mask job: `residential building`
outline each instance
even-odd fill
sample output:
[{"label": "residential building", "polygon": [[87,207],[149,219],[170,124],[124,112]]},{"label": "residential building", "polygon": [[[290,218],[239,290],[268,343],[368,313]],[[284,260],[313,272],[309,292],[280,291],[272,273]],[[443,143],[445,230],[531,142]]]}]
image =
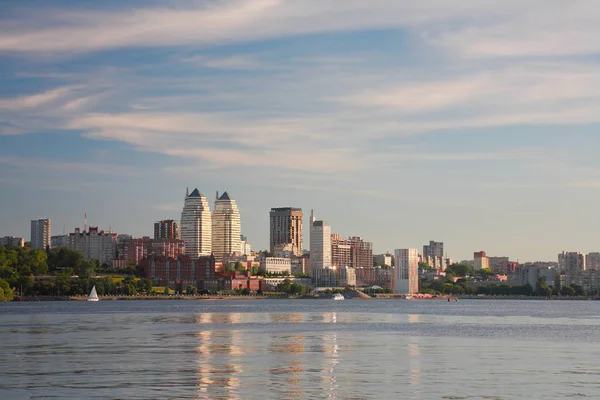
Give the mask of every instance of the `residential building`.
[{"label": "residential building", "polygon": [[475,271],[478,271],[484,269],[489,269],[490,265],[489,264],[489,256],[488,258],[484,250],[479,252],[475,252],[474,255],[474,265],[473,267]]},{"label": "residential building", "polygon": [[240,235],[240,251],[241,255],[250,256],[251,256],[252,252],[252,248],[246,237],[242,235]]},{"label": "residential building", "polygon": [[180,233],[181,239],[185,242],[186,254],[192,258],[197,258],[201,256],[210,256],[212,253],[212,218],[208,202],[205,196],[199,192],[196,187],[190,195],[188,190],[186,193],[185,201],[181,217]]},{"label": "residential building", "polygon": [[261,280],[264,282],[266,290],[273,291],[277,290],[277,286],[284,282],[287,279],[294,283],[306,286],[311,287],[313,283],[311,278],[284,277],[266,277]]},{"label": "residential building", "polygon": [[521,266],[517,268],[516,277],[516,285],[523,286],[528,284],[535,289],[537,284],[542,277],[546,278],[546,283],[549,287],[554,285],[555,276],[559,273],[556,268],[549,267]]},{"label": "residential building", "polygon": [[57,248],[68,247],[69,245],[69,235],[56,235],[51,237],[51,248]]},{"label": "residential building", "polygon": [[413,248],[414,249],[399,249],[395,250],[395,264],[392,283],[394,294],[415,294],[419,292],[418,277],[418,269],[419,257],[418,250]]},{"label": "residential building", "polygon": [[81,232],[79,228],[75,228],[75,232],[69,234],[69,242],[67,247],[73,250],[80,252],[86,260],[97,260],[103,263],[109,263],[116,258],[117,252],[117,233],[100,231],[97,227],[89,227],[89,230]]},{"label": "residential building", "polygon": [[558,257],[559,261],[559,268],[563,271],[565,276],[564,281],[562,284],[566,285],[577,284],[581,281],[581,277],[582,273],[586,270],[586,263],[585,256],[578,252],[567,252],[563,251]]},{"label": "residential building", "polygon": [[182,240],[174,239],[152,239],[149,237],[142,237],[144,238],[128,239],[121,240],[118,244],[118,259],[126,261],[134,265],[138,265],[142,259],[151,256],[160,256],[170,258],[176,258],[180,255],[185,254],[185,244]]},{"label": "residential building", "polygon": [[332,258],[331,265],[340,267],[347,266],[354,268],[365,267],[373,267],[372,242],[366,242],[360,237],[355,236],[347,239],[343,239],[337,234],[333,234],[331,237],[331,250]]},{"label": "residential building", "polygon": [[180,239],[179,227],[177,222],[174,220],[166,220],[162,220],[154,223],[154,239]]},{"label": "residential building", "polygon": [[292,267],[290,258],[270,257],[265,257],[260,264],[260,270],[264,272],[271,273],[276,273],[280,274],[283,273],[290,274]]},{"label": "residential building", "polygon": [[348,241],[344,239],[338,234],[331,234],[331,265],[338,267],[352,266],[352,248]]},{"label": "residential building", "polygon": [[429,245],[424,245],[423,248],[423,257],[436,257],[440,259],[444,259],[444,246],[443,242],[439,242],[431,241],[430,240]]},{"label": "residential building", "polygon": [[376,265],[382,266],[386,266],[390,267],[392,266],[393,256],[392,254],[387,253],[385,254],[375,255],[374,257],[374,261]]},{"label": "residential building", "polygon": [[20,237],[6,236],[1,238],[0,239],[0,246],[11,247],[24,247],[24,238]]},{"label": "residential building", "polygon": [[310,233],[310,263],[311,275],[315,270],[327,267],[332,266],[331,228],[326,221],[319,220],[319,221],[314,220],[314,212],[311,216],[312,223]]},{"label": "residential building", "polygon": [[435,270],[441,271],[445,271],[447,267],[449,264],[447,263],[447,259],[442,258],[434,256],[421,256],[419,261],[431,267]]},{"label": "residential building", "polygon": [[596,252],[594,252],[586,255],[585,264],[586,262],[586,270],[591,270],[600,271],[600,253]]},{"label": "residential building", "polygon": [[374,266],[372,267],[360,267],[355,269],[356,281],[356,286],[358,287],[375,286],[373,285],[379,286],[383,288],[392,289],[392,276],[394,269],[390,267],[380,266]]},{"label": "residential building", "polygon": [[240,244],[241,234],[241,223],[239,211],[236,203],[226,191],[219,198],[218,193],[212,215],[212,251],[217,260],[222,260],[224,257],[236,254],[241,254],[241,248]]},{"label": "residential building", "polygon": [[32,220],[31,223],[31,249],[45,249],[51,245],[51,220],[48,218],[42,218],[44,219]]},{"label": "residential building", "polygon": [[301,208],[284,207],[286,208],[272,208],[270,211],[270,252],[274,253],[275,246],[282,244],[286,244],[291,243],[293,254],[297,256],[302,256],[302,223],[303,213]]},{"label": "residential building", "polygon": [[205,286],[204,282],[217,279],[215,260],[214,256],[205,256],[197,258],[192,258],[186,255],[181,255],[176,258],[156,256],[147,257],[140,261],[140,271],[145,278],[152,280],[154,285],[159,286],[167,286],[173,289],[184,291],[189,286],[194,286],[202,290]]}]

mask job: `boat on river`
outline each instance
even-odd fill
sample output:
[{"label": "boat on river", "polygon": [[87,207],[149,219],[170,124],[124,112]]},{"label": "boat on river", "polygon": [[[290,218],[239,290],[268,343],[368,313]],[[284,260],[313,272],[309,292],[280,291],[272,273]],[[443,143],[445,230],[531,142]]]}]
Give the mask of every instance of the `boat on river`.
[{"label": "boat on river", "polygon": [[331,298],[334,300],[338,300],[336,301],[343,300],[345,299],[343,295],[339,293],[337,293]]},{"label": "boat on river", "polygon": [[95,302],[99,301],[99,297],[98,297],[96,289],[94,285],[88,297],[87,301],[90,302]]}]

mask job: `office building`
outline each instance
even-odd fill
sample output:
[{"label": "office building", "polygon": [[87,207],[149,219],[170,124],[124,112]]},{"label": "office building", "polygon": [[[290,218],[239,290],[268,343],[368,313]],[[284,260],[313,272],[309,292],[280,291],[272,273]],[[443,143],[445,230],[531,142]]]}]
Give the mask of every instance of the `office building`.
[{"label": "office building", "polygon": [[374,261],[376,265],[383,266],[391,267],[392,265],[393,255],[389,254],[385,254],[375,255],[374,257]]},{"label": "office building", "polygon": [[290,274],[291,270],[292,267],[290,258],[270,257],[265,257],[260,264],[260,270],[264,272],[270,273],[274,273],[283,274],[281,273]]},{"label": "office building", "polygon": [[315,270],[327,267],[332,266],[331,228],[326,221],[318,220],[320,221],[315,220],[314,213],[311,213],[311,220],[312,222],[310,230],[310,263],[311,275]]},{"label": "office building", "polygon": [[394,294],[415,294],[419,292],[418,275],[419,254],[417,249],[397,249],[395,252],[395,264],[392,283]]},{"label": "office building", "polygon": [[154,223],[154,239],[180,239],[179,228],[178,223],[174,220],[162,220]]},{"label": "office building", "polygon": [[219,263],[225,257],[233,255],[241,255],[241,248],[240,244],[241,234],[241,225],[240,216],[236,202],[231,198],[226,191],[220,197],[217,195],[212,215],[212,252]]},{"label": "office building", "polygon": [[292,251],[295,256],[302,256],[302,225],[303,213],[301,208],[284,207],[286,208],[272,208],[270,211],[270,252],[274,253],[276,245],[292,244]]},{"label": "office building", "polygon": [[42,219],[34,220],[31,221],[31,249],[45,249],[51,245],[51,220],[47,218]]},{"label": "office building", "polygon": [[246,237],[242,235],[240,235],[240,251],[241,255],[246,256],[251,256],[252,252],[252,248]]},{"label": "office building", "polygon": [[187,255],[192,258],[197,258],[201,256],[210,256],[212,252],[212,218],[208,202],[205,196],[199,192],[197,188],[190,193],[186,192],[185,202],[181,216],[180,235],[185,244]]}]

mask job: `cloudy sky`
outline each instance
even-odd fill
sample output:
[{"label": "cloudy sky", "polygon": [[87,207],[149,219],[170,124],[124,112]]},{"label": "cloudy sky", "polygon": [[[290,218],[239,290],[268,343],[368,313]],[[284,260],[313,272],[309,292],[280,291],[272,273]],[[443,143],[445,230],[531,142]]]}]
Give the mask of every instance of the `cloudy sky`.
[{"label": "cloudy sky", "polygon": [[256,249],[268,247],[268,211],[273,206],[295,206],[328,221],[334,231],[344,236],[361,236],[374,243],[376,252],[420,246],[432,239],[445,242],[449,257],[472,260],[473,250],[524,260],[554,260],[559,250],[600,251],[600,223],[596,221],[600,195],[600,3],[596,0],[464,0],[460,2],[441,0],[253,0],[131,1],[3,0],[0,9],[0,235],[29,236],[29,220],[45,216],[52,218],[55,235],[82,225],[85,212],[90,224],[121,233],[151,235],[154,220],[180,217],[186,187],[198,187],[212,202],[216,191],[227,191],[236,199],[242,215],[242,230]]}]

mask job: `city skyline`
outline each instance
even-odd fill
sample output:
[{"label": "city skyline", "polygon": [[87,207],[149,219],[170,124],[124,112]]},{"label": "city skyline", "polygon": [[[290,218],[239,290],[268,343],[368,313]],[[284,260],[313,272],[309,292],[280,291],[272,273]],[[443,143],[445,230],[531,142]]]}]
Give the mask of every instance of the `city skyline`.
[{"label": "city skyline", "polygon": [[[225,188],[234,194],[243,220],[243,232],[255,249],[269,249],[269,226],[265,216],[270,208],[289,206],[315,210],[344,237],[357,233],[374,244],[374,253],[393,252],[399,245],[419,248],[433,237],[442,240],[453,260],[470,259],[476,250],[521,261],[552,260],[560,250],[596,252],[598,229],[588,221],[600,200],[599,118],[600,62],[596,56],[600,19],[594,0],[575,0],[571,2],[465,0],[459,8],[453,2],[384,0],[341,2],[330,8],[316,1],[225,0],[184,2],[82,2],[50,0],[40,3],[8,1],[0,4],[0,153],[0,205],[0,234],[29,237],[30,221],[47,215],[53,221],[53,235],[81,226],[86,211],[91,225],[139,236],[152,236],[148,224],[161,219],[180,219],[182,187],[194,186],[209,194]],[[308,242],[309,224],[304,218],[304,248]]]}]

